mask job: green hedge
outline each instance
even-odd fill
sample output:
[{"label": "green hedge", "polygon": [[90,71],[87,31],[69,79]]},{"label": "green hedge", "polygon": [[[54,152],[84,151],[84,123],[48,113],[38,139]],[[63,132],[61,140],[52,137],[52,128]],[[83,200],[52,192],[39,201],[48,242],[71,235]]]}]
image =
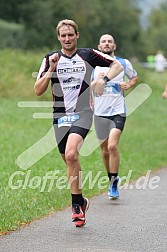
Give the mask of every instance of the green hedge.
[{"label": "green hedge", "polygon": [[6,21],[2,20],[0,20],[0,46],[1,50],[3,48],[23,48],[24,46],[24,26],[20,24],[14,23],[10,23]]}]

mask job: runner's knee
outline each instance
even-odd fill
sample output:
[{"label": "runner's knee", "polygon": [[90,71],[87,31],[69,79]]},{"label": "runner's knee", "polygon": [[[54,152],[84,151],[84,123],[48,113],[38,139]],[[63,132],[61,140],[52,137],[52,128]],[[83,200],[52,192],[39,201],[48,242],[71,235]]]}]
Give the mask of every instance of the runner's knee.
[{"label": "runner's knee", "polygon": [[103,151],[102,149],[103,158],[107,159],[109,156],[109,151],[105,149]]},{"label": "runner's knee", "polygon": [[71,150],[70,150],[66,152],[65,155],[65,159],[67,163],[68,164],[75,163],[78,159],[78,155],[75,151]]},{"label": "runner's knee", "polygon": [[108,149],[109,153],[116,153],[118,150],[118,146],[116,144],[112,143],[111,142],[108,146]]}]

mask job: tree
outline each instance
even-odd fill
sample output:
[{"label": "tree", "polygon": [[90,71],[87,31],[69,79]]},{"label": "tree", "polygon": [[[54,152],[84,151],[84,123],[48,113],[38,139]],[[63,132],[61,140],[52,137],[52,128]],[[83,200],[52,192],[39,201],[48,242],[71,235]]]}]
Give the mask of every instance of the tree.
[{"label": "tree", "polygon": [[20,5],[26,1],[22,0],[11,0],[5,1],[7,0],[1,0],[0,3],[0,15],[1,19],[3,19],[9,22],[13,22],[18,23],[20,22]]},{"label": "tree", "polygon": [[[49,47],[51,50],[59,48],[59,43],[56,38],[55,27],[60,20],[68,18],[69,19],[74,19],[78,25],[81,35],[77,45],[80,47],[88,47],[97,48],[99,37],[105,33],[111,33],[115,38],[117,45],[117,54],[119,54],[123,57],[140,56],[142,48],[141,37],[141,30],[139,22],[139,10],[135,6],[136,0],[102,0],[86,0],[82,1],[78,0],[71,0],[73,1],[65,0],[60,1],[58,0],[30,0],[27,2],[23,0],[10,0],[7,2],[1,0],[1,6],[6,4],[6,8],[3,8],[3,19],[9,21],[17,22],[23,25],[25,31],[24,42],[25,48],[30,49]],[[9,4],[13,4],[10,7]]]},{"label": "tree", "polygon": [[164,4],[161,4],[159,9],[153,10],[149,18],[149,26],[146,32],[148,40],[147,45],[148,50],[150,50],[151,49],[155,54],[158,50],[162,50],[167,56],[167,42],[166,44],[167,38],[167,25],[166,27],[167,21],[167,3],[162,3]]}]

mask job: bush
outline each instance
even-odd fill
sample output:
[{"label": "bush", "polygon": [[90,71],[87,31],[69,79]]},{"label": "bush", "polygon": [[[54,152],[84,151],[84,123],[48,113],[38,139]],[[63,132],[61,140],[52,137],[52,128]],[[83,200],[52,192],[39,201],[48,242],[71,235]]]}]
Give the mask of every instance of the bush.
[{"label": "bush", "polygon": [[24,44],[24,27],[22,24],[12,23],[2,20],[0,20],[0,46],[1,50],[3,48],[23,48]]}]

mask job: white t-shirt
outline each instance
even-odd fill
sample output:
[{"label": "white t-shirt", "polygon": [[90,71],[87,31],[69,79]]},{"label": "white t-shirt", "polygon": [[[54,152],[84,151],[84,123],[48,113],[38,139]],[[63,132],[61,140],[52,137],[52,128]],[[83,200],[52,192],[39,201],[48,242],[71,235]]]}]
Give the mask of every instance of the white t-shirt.
[{"label": "white t-shirt", "polygon": [[[124,82],[125,76],[129,79],[133,78],[137,76],[137,72],[133,69],[132,65],[129,60],[117,57],[115,57],[121,64],[123,66],[124,70],[118,75],[106,84],[105,87],[103,95],[99,96],[94,96],[94,114],[98,116],[112,116],[118,114],[126,113],[126,108],[125,104],[124,93],[120,86],[120,83]],[[94,70],[92,76],[92,80],[96,79],[101,72],[107,73],[109,69],[108,67],[101,67],[97,66]]]},{"label": "white t-shirt", "polygon": [[156,55],[155,58],[155,68],[157,72],[163,72],[165,69],[166,60],[164,56],[160,53]]}]

